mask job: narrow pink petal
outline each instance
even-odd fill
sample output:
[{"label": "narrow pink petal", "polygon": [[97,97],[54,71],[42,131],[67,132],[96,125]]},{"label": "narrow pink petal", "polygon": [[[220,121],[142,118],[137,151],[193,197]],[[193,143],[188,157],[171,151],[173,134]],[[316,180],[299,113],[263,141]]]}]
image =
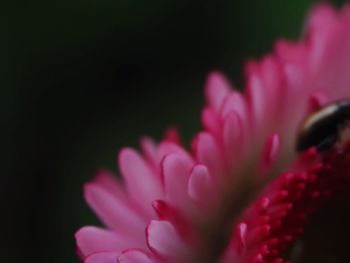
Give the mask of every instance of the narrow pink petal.
[{"label": "narrow pink petal", "polygon": [[307,30],[316,31],[316,32],[321,31],[331,23],[336,20],[336,14],[334,8],[329,5],[325,4],[322,4],[315,7],[314,7],[309,15],[305,25]]},{"label": "narrow pink petal", "polygon": [[317,68],[323,57],[326,52],[327,47],[332,40],[327,38],[330,31],[334,28],[336,20],[336,15],[334,9],[328,5],[319,5],[313,9],[309,17],[305,26],[306,32],[311,39],[312,48],[310,49],[311,53],[310,60],[312,68]]},{"label": "narrow pink petal", "polygon": [[158,153],[158,149],[157,145],[155,141],[148,137],[143,137],[140,142],[143,153],[145,157],[150,164],[157,173],[159,167],[158,166],[160,161],[159,158]]},{"label": "narrow pink petal", "polygon": [[206,98],[210,106],[214,108],[214,110],[219,111],[220,108],[225,98],[229,93],[231,88],[229,83],[226,79],[221,73],[217,72],[213,72],[208,75],[208,76],[206,84]]},{"label": "narrow pink petal", "polygon": [[170,154],[175,153],[180,154],[183,158],[187,159],[188,162],[192,162],[192,158],[188,152],[178,145],[170,142],[162,142],[159,146],[159,153],[160,159],[162,159],[166,156]]},{"label": "narrow pink petal", "polygon": [[261,134],[260,131],[265,128],[271,126],[272,122],[275,121],[280,112],[283,107],[283,89],[280,88],[284,86],[284,80],[283,73],[279,64],[273,56],[269,55],[263,58],[259,63],[253,62],[246,63],[246,71],[248,82],[245,92],[250,110],[252,115],[252,124],[254,127],[250,128],[259,132],[253,136],[264,136],[267,134]]},{"label": "narrow pink petal", "polygon": [[102,169],[97,172],[95,179],[94,177],[94,182],[105,189],[111,194],[114,195],[119,198],[126,198],[124,190],[120,184],[117,180],[116,176],[111,172],[107,170]]},{"label": "narrow pink petal", "polygon": [[130,249],[123,251],[121,255],[118,258],[118,263],[154,263],[157,261],[152,260],[149,255],[145,254],[147,253],[142,250],[138,249]]},{"label": "narrow pink petal", "polygon": [[[304,43],[297,43],[289,41],[284,39],[280,39],[275,43],[274,50],[274,54],[277,60],[277,62],[281,63],[282,71],[283,74],[287,73],[285,67],[289,65],[306,66],[308,66],[308,59],[309,51],[308,47],[305,47]],[[289,89],[288,85],[287,87],[280,87]]]},{"label": "narrow pink petal", "polygon": [[188,183],[188,194],[192,199],[197,201],[201,201],[205,204],[209,199],[213,199],[216,198],[212,195],[213,193],[213,184],[212,179],[206,166],[202,165],[197,165],[193,167]]},{"label": "narrow pink petal", "polygon": [[306,30],[308,34],[308,43],[310,46],[309,50],[310,70],[311,73],[309,77],[312,82],[311,89],[315,87],[326,91],[332,100],[336,100],[347,96],[350,83],[350,77],[347,68],[349,68],[350,54],[349,48],[350,42],[350,30],[349,26],[350,18],[350,12],[349,7],[345,5],[343,9],[338,14],[330,5],[320,5],[313,9],[306,25]]},{"label": "narrow pink petal", "polygon": [[238,155],[241,155],[241,151],[244,145],[244,137],[242,125],[242,121],[239,116],[235,111],[233,111],[229,113],[228,114],[224,122],[223,133],[223,141],[227,158],[227,162],[229,163],[231,168],[233,168]]},{"label": "narrow pink petal", "polygon": [[187,184],[189,176],[193,163],[187,160],[185,156],[178,154],[174,153],[166,156],[162,164],[163,170],[164,181],[164,185],[166,196],[170,203],[176,206],[184,208],[188,202],[188,197],[186,189],[187,189]]},{"label": "narrow pink petal", "polygon": [[201,119],[202,117],[202,123],[206,131],[207,131],[217,136],[220,134],[221,129],[221,125],[219,117],[217,112],[215,112],[212,108],[208,107],[206,107],[202,112]]},{"label": "narrow pink petal", "polygon": [[80,253],[84,258],[92,254],[97,253],[102,251],[106,252],[107,251],[119,252],[123,250],[132,245],[132,241],[125,237],[121,237],[111,231],[96,227],[91,226],[87,226],[80,229],[75,235],[77,245]]},{"label": "narrow pink petal", "polygon": [[149,247],[152,251],[158,255],[167,259],[172,262],[175,260],[180,260],[177,262],[182,262],[181,260],[189,259],[188,254],[188,248],[183,242],[173,226],[170,222],[166,221],[162,221],[152,220],[148,226],[146,230],[147,242]]},{"label": "narrow pink petal", "polygon": [[129,148],[125,148],[120,152],[119,159],[119,163],[122,174],[126,184],[129,195],[132,196],[135,201],[141,203],[143,207],[151,209],[151,204],[153,200],[158,199],[162,196],[162,191],[160,179],[151,169],[145,160],[134,150]]},{"label": "narrow pink petal", "polygon": [[281,147],[280,137],[278,134],[274,133],[275,134],[272,134],[267,138],[263,147],[261,158],[261,163],[260,168],[261,166],[261,175],[265,175],[272,166],[277,158],[279,151]]},{"label": "narrow pink petal", "polygon": [[221,115],[224,120],[230,112],[235,111],[239,115],[242,120],[246,121],[247,115],[247,107],[245,99],[241,93],[237,91],[234,91],[229,94],[225,99],[222,105],[221,111]]},{"label": "narrow pink petal", "polygon": [[99,252],[101,253],[96,253],[89,256],[84,262],[85,263],[116,263],[117,261],[118,253],[116,252]]},{"label": "narrow pink petal", "polygon": [[[308,60],[310,53],[307,47],[301,44],[289,42],[285,40],[279,40],[275,45],[275,51],[276,59],[279,64],[279,68],[281,75],[282,81],[283,81],[279,87],[281,90],[282,102],[284,103],[279,104],[281,109],[290,106],[288,103],[293,103],[298,100],[303,99],[300,95],[300,91],[304,94],[311,88],[307,82],[307,76],[309,73],[309,60]],[[304,100],[301,101],[304,103]],[[291,106],[295,106],[294,104]]]},{"label": "narrow pink petal", "polygon": [[84,186],[84,190],[85,198],[87,202],[90,206],[100,218],[108,227],[114,230],[127,236],[132,236],[138,244],[143,244],[142,232],[143,232],[146,220],[146,219],[141,217],[140,214],[127,203],[117,198],[106,190],[95,183],[89,183]]},{"label": "narrow pink petal", "polygon": [[[261,78],[260,77],[256,72],[253,72],[249,75],[247,87],[245,91],[247,96],[247,100],[249,104],[249,108],[251,115],[251,120],[254,126],[252,129],[256,129],[260,130],[264,120],[264,117],[266,117],[266,97],[265,99],[266,93],[267,93]],[[271,116],[269,116],[269,118],[274,118]]]},{"label": "narrow pink petal", "polygon": [[206,132],[201,132],[196,139],[195,152],[199,163],[203,164],[209,168],[210,174],[213,174],[213,176],[222,176],[224,171],[224,166],[223,155],[217,143],[211,134]]}]

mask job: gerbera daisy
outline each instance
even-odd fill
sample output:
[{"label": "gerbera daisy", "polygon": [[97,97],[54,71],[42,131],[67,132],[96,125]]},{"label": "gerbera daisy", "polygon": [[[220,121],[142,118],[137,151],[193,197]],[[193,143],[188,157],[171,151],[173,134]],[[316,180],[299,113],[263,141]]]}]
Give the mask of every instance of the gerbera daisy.
[{"label": "gerbera daisy", "polygon": [[306,23],[303,37],[298,42],[278,41],[272,54],[267,55],[257,62],[249,61],[246,65],[246,86],[243,93],[232,88],[224,76],[216,72],[209,74],[206,86],[207,103],[203,110],[202,119],[204,129],[194,137],[190,152],[180,145],[179,135],[172,129],[167,132],[164,140],[158,144],[148,137],[141,140],[141,152],[128,148],[121,150],[118,160],[123,181],[118,182],[109,171],[100,171],[92,182],[87,183],[84,188],[86,201],[102,221],[106,228],[90,226],[83,227],[76,234],[77,245],[80,257],[87,263],[105,263],[128,262],[136,263],[161,262],[230,262],[237,263],[264,262],[268,263],[287,262],[290,258],[296,262],[337,262],[344,259],[332,253],[315,260],[308,252],[307,234],[303,235],[304,230],[312,229],[313,219],[331,204],[341,202],[350,190],[349,147],[345,141],[339,146],[333,141],[326,150],[321,151],[316,144],[296,153],[296,142],[301,123],[305,117],[330,103],[350,97],[350,6],[345,6],[339,12],[325,4],[313,9]]}]

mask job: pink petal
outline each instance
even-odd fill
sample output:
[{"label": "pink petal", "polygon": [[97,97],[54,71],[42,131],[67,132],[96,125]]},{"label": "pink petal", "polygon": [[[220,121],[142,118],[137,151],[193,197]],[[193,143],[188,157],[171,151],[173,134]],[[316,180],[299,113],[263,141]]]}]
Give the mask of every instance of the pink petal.
[{"label": "pink petal", "polygon": [[175,153],[180,154],[183,158],[187,159],[188,162],[192,162],[192,158],[189,153],[184,150],[185,149],[176,144],[168,142],[162,142],[159,146],[159,151],[160,159],[162,159],[166,156],[170,154]]},{"label": "pink petal", "polygon": [[310,49],[311,52],[310,57],[311,66],[313,69],[317,68],[322,59],[326,52],[327,47],[333,39],[328,39],[328,34],[332,31],[335,26],[336,18],[335,10],[327,5],[319,5],[313,9],[309,17],[305,26],[307,32],[309,37],[312,37],[310,42],[312,46]]},{"label": "pink petal", "polygon": [[97,172],[97,174],[95,178],[94,177],[94,182],[103,188],[107,190],[110,194],[114,195],[119,198],[126,198],[124,189],[122,187],[117,180],[117,179],[113,173],[107,170],[102,169]]},{"label": "pink petal", "polygon": [[109,251],[119,252],[125,249],[132,244],[127,238],[122,238],[114,233],[114,232],[96,227],[87,226],[80,229],[75,235],[77,245],[79,249],[80,254],[84,257],[86,257],[92,254],[104,251],[104,252]]},{"label": "pink petal", "polygon": [[[275,109],[277,115],[274,121],[274,131],[278,131],[283,139],[283,141],[286,139],[290,141],[294,137],[297,132],[298,125],[306,113],[307,109],[307,104],[310,87],[314,86],[307,78],[309,71],[308,65],[309,61],[308,60],[309,52],[306,47],[300,44],[296,44],[285,41],[279,41],[276,45],[276,56],[280,64],[284,81],[280,86],[281,92],[280,102]],[[292,146],[287,142],[283,145],[288,146],[291,153]],[[299,95],[303,93],[303,97]],[[286,118],[288,118],[288,122],[286,122]],[[267,132],[263,135],[266,136]]]},{"label": "pink petal", "polygon": [[95,212],[108,227],[114,230],[127,236],[131,236],[135,238],[136,243],[142,245],[143,243],[142,233],[144,229],[145,224],[146,220],[139,215],[130,205],[117,198],[106,190],[95,183],[89,183],[84,186],[84,192],[86,201]]},{"label": "pink petal", "polygon": [[[319,59],[315,61],[313,66],[315,75],[315,86],[324,88],[332,99],[333,100],[339,99],[347,96],[350,83],[350,77],[347,70],[350,65],[350,52],[349,48],[350,42],[350,30],[349,26],[350,20],[350,14],[349,10],[346,12],[342,12],[338,19],[330,19],[327,25],[314,31],[313,37],[314,37],[313,41],[314,47],[312,50],[315,54],[317,52],[316,47],[323,44],[321,49],[322,55],[318,55]],[[314,12],[314,16],[318,15],[319,9]],[[322,44],[318,43],[322,40]]]},{"label": "pink petal", "polygon": [[223,133],[223,141],[227,158],[227,162],[230,163],[230,167],[233,168],[235,163],[235,161],[240,154],[241,156],[241,151],[244,145],[244,137],[242,125],[242,121],[239,116],[235,111],[229,112],[224,122]]},{"label": "pink petal", "polygon": [[261,129],[271,126],[272,122],[275,121],[279,114],[282,107],[283,109],[283,89],[280,88],[284,86],[284,79],[282,70],[277,60],[272,56],[265,56],[260,63],[252,62],[247,63],[246,67],[248,83],[245,92],[252,116],[252,125],[254,125],[253,129],[258,132],[253,136],[261,136],[263,137],[267,134],[260,134]]},{"label": "pink petal", "polygon": [[203,125],[205,129],[206,130],[211,133],[217,136],[220,134],[221,129],[221,125],[219,117],[217,112],[216,112],[212,109],[213,108],[207,107],[202,111],[202,117],[201,115]]},{"label": "pink petal", "polygon": [[280,138],[278,134],[274,133],[275,134],[272,134],[267,138],[263,147],[261,158],[260,171],[261,175],[265,175],[268,171],[273,165],[277,158],[281,145]]},{"label": "pink petal", "polygon": [[159,167],[159,162],[160,162],[158,154],[158,148],[156,144],[151,138],[145,137],[143,138],[142,138],[140,142],[143,153],[145,157],[156,173],[157,172],[158,172]]},{"label": "pink petal", "polygon": [[139,249],[129,249],[127,250],[122,252],[122,253],[118,258],[118,263],[152,263],[156,262],[154,261],[143,251]]},{"label": "pink petal", "polygon": [[213,72],[208,75],[208,76],[206,84],[206,97],[208,102],[210,106],[214,108],[214,110],[219,111],[220,108],[225,98],[229,93],[231,88],[230,85],[226,79],[221,73],[217,72]]},{"label": "pink petal", "polygon": [[189,259],[188,254],[188,249],[181,239],[180,237],[171,223],[167,221],[162,221],[152,220],[146,229],[147,243],[150,249],[155,253],[160,256],[165,258],[170,259],[170,261],[174,262],[174,260],[180,260],[177,262],[182,262],[181,260]]},{"label": "pink petal", "polygon": [[225,99],[222,105],[221,111],[221,115],[223,119],[225,119],[229,113],[233,111],[237,112],[237,113],[243,121],[247,121],[247,107],[246,102],[244,98],[240,92],[234,91],[236,92],[231,92]]},{"label": "pink petal", "polygon": [[117,261],[118,253],[116,252],[99,252],[101,253],[96,253],[89,256],[84,262],[85,263],[116,263]]},{"label": "pink petal", "polygon": [[164,180],[164,184],[166,195],[170,203],[178,207],[184,208],[188,202],[188,197],[186,189],[187,189],[187,184],[190,172],[193,164],[187,160],[187,158],[182,155],[173,153],[166,156],[162,164]]},{"label": "pink petal", "polygon": [[210,174],[213,174],[213,176],[219,177],[223,175],[224,169],[223,155],[218,145],[213,137],[210,133],[205,132],[201,132],[196,139],[195,152],[199,163],[203,164],[208,167]]},{"label": "pink petal", "polygon": [[209,199],[215,199],[215,196],[212,196],[213,192],[213,184],[212,179],[206,166],[202,165],[197,165],[193,167],[188,183],[188,195],[193,199],[197,201],[201,201],[206,204],[208,198]]},{"label": "pink petal", "polygon": [[142,157],[134,150],[129,148],[125,148],[120,152],[119,159],[119,163],[122,174],[125,180],[128,192],[131,197],[137,202],[141,203],[143,207],[147,209],[151,209],[151,205],[153,200],[158,199],[162,196],[162,190],[160,180],[157,175],[153,173],[150,167]]},{"label": "pink petal", "polygon": [[[260,129],[262,124],[264,120],[264,116],[267,116],[265,111],[266,109],[266,104],[265,106],[266,101],[265,97],[267,92],[266,91],[265,87],[260,77],[254,72],[249,75],[247,87],[245,91],[247,95],[247,99],[249,103],[249,108],[251,112],[252,116],[251,116],[254,127],[251,128],[254,129]],[[273,116],[269,116],[270,119]]]}]

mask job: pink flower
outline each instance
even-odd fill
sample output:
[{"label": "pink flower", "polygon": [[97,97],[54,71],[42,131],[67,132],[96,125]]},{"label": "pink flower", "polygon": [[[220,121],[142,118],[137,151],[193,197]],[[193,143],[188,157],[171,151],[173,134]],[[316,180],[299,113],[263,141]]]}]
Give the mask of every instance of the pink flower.
[{"label": "pink flower", "polygon": [[[80,257],[87,263],[209,262],[270,263],[286,262],[284,255],[300,237],[312,215],[331,201],[344,196],[350,189],[349,147],[345,145],[342,152],[332,148],[325,152],[317,152],[314,147],[298,155],[295,150],[296,138],[301,120],[310,113],[333,101],[350,97],[350,5],[338,11],[322,4],[312,11],[306,24],[304,36],[296,43],[281,40],[277,42],[273,54],[266,55],[259,62],[249,61],[246,66],[247,85],[244,93],[234,90],[223,76],[216,72],[210,74],[206,86],[207,104],[203,110],[202,119],[204,130],[196,135],[191,146],[191,152],[184,149],[175,130],[169,130],[162,142],[158,144],[148,138],[141,139],[141,153],[127,147],[120,152],[118,160],[123,182],[118,182],[108,171],[100,171],[93,181],[84,186],[86,201],[105,225],[106,229],[90,226],[83,227],[75,234]],[[292,251],[292,256],[305,261],[304,256]]]}]

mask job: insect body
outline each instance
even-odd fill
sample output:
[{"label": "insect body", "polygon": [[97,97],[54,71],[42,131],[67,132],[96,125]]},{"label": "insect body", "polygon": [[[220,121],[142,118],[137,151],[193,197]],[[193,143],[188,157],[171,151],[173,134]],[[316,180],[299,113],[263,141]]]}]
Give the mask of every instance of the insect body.
[{"label": "insect body", "polygon": [[324,107],[308,116],[303,122],[299,131],[297,139],[296,149],[299,153],[313,146],[320,152],[326,150],[330,148],[335,144],[343,139],[344,132],[347,131],[349,138],[350,130],[350,100],[340,100],[342,101],[335,102]]}]

